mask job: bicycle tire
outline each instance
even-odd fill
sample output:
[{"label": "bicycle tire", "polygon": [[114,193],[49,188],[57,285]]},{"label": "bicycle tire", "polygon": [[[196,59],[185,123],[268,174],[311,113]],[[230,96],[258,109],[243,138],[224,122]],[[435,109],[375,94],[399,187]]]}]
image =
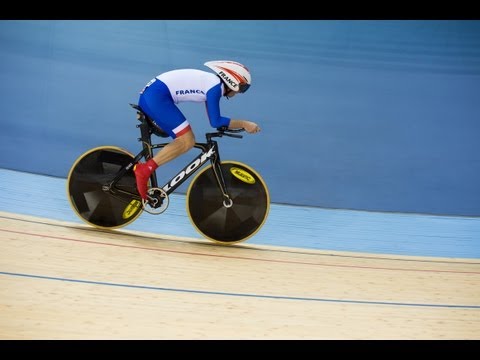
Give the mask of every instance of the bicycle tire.
[{"label": "bicycle tire", "polygon": [[[120,169],[134,159],[133,155],[126,150],[113,146],[101,146],[87,151],[80,156],[71,167],[67,180],[67,197],[73,210],[83,221],[97,228],[111,229],[125,226],[137,219],[143,211],[142,202],[130,195],[119,193],[114,195],[101,189],[103,185],[114,178]],[[136,187],[136,180],[131,168],[118,182],[116,187],[138,194]]]},{"label": "bicycle tire", "polygon": [[270,205],[270,199],[268,189],[264,180],[255,170],[243,163],[234,161],[222,161],[221,166],[228,192],[233,202],[232,206],[228,208],[223,204],[224,198],[218,185],[211,165],[204,167],[191,182],[187,192],[187,212],[191,222],[198,232],[212,241],[226,245],[238,243],[248,239],[257,233],[264,224],[268,216]]}]

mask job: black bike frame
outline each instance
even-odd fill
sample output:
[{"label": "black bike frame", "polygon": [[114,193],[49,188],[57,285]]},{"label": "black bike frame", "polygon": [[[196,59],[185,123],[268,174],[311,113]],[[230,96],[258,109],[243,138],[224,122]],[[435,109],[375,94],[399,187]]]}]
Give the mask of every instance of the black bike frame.
[{"label": "black bike frame", "polygon": [[[230,198],[227,191],[223,174],[221,168],[221,163],[217,141],[212,140],[212,137],[220,137],[224,136],[237,137],[242,137],[239,135],[226,134],[219,130],[219,132],[211,133],[206,133],[207,143],[196,143],[194,147],[200,149],[201,153],[196,157],[176,175],[167,182],[162,188],[167,195],[171,194],[191,176],[204,165],[207,160],[210,160],[217,183],[222,193],[224,200],[229,201]],[[141,200],[137,194],[115,187],[116,183],[143,157],[147,160],[153,157],[153,150],[165,147],[169,143],[151,144],[151,130],[149,125],[144,118],[139,118],[141,124],[136,126],[141,129],[141,136],[138,140],[142,142],[143,147],[142,151],[137,154],[133,160],[119,171],[113,180],[103,187],[103,191],[117,192],[134,196]],[[158,183],[155,170],[150,177],[151,188],[158,188]]]},{"label": "black bike frame", "polygon": [[[207,143],[196,143],[193,147],[200,149],[201,153],[196,157],[176,175],[167,182],[162,188],[168,195],[172,193],[200,168],[208,160],[210,160],[217,182],[225,198],[228,197],[225,183],[220,165],[220,157],[217,142],[209,139]],[[154,171],[150,179],[151,183],[151,187],[158,187],[157,177]],[[163,144],[158,144],[150,146],[152,150],[166,146],[168,143]],[[208,133],[207,135],[215,135],[215,133]],[[145,154],[145,148],[140,154]]]}]

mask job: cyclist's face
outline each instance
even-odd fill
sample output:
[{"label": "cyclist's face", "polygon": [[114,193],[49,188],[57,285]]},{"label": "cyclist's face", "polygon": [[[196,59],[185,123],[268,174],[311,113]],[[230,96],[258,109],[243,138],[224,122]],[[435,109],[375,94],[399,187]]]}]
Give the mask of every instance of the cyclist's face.
[{"label": "cyclist's face", "polygon": [[229,98],[230,98],[236,95],[238,93],[235,91],[230,89],[226,92],[225,96]]}]

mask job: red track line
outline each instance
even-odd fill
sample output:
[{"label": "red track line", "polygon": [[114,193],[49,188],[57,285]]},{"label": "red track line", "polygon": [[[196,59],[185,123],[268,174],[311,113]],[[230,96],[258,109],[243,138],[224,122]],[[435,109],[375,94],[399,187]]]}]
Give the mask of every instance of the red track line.
[{"label": "red track line", "polygon": [[444,273],[469,274],[480,275],[480,272],[457,271],[441,270],[419,269],[392,268],[364,266],[342,265],[322,264],[305,262],[282,260],[275,260],[246,257],[221,255],[215,255],[195,252],[191,252],[172,250],[158,249],[136,246],[115,244],[93,241],[75,239],[71,238],[37,234],[5,229],[0,228],[0,231],[39,237],[78,242],[92,244],[118,247],[139,249],[151,251],[166,252],[202,256],[206,256],[220,258],[224,258],[246,260],[279,263],[283,263],[332,267],[351,268],[360,269],[379,270],[402,271],[423,272]]}]

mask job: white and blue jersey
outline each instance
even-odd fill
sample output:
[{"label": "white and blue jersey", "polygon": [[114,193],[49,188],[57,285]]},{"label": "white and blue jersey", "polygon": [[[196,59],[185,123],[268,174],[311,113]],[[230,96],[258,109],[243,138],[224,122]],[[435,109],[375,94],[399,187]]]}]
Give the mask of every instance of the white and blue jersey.
[{"label": "white and blue jersey", "polygon": [[230,118],[221,116],[219,103],[224,91],[224,85],[217,75],[204,71],[193,69],[180,69],[166,72],[157,76],[148,83],[140,93],[139,105],[145,113],[173,138],[175,138],[187,132],[191,129],[190,125],[183,114],[176,105],[181,102],[201,102],[205,103],[207,113],[211,126],[215,128],[223,126],[228,126],[230,122]]}]

